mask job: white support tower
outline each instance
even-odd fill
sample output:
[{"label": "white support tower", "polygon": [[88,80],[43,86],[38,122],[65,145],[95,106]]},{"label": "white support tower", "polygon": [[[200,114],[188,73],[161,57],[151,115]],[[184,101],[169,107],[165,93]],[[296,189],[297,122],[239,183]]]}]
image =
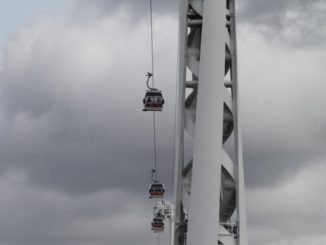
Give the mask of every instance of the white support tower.
[{"label": "white support tower", "polygon": [[[235,0],[179,0],[179,47],[176,121],[175,198],[175,215],[172,223],[171,244],[176,245],[247,245],[247,239],[242,150],[239,110],[239,96],[237,74],[236,32],[235,15]],[[191,154],[187,153],[188,149],[192,149]]]}]

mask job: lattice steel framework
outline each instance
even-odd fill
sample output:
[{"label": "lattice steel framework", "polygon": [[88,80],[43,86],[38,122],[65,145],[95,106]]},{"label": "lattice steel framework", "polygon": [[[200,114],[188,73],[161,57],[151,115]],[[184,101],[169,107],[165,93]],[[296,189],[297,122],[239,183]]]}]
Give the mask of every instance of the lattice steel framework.
[{"label": "lattice steel framework", "polygon": [[[237,71],[235,8],[234,0],[179,0],[179,47],[176,122],[175,197],[175,215],[172,223],[171,244],[178,245],[214,245],[218,244],[231,245],[247,245],[247,239],[242,152],[240,125],[238,110],[239,105]],[[192,149],[190,154],[185,153],[188,148]]]}]

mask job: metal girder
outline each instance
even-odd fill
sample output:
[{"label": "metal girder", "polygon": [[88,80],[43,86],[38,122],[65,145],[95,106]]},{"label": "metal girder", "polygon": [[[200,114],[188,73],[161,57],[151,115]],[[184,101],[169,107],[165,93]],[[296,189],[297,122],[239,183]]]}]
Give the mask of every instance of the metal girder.
[{"label": "metal girder", "polygon": [[[179,30],[178,75],[176,110],[175,188],[174,193],[175,214],[171,226],[171,245],[214,245],[218,244],[229,245],[247,245],[246,215],[245,207],[241,136],[240,123],[238,110],[239,104],[237,70],[235,10],[234,0],[179,0]],[[184,134],[189,134],[193,140],[193,152],[190,158],[183,153],[187,145]],[[227,142],[232,146],[227,152],[224,148]]]}]

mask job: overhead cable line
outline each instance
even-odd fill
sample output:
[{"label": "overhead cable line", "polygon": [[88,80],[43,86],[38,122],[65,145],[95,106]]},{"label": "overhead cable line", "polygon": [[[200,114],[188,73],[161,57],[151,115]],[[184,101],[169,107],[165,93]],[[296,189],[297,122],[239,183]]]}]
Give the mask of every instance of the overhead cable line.
[{"label": "overhead cable line", "polygon": [[[151,71],[152,77],[151,75],[152,81],[152,87],[155,88],[154,73],[154,47],[153,28],[153,17],[152,0],[149,0],[150,8],[150,31],[151,49]],[[157,180],[157,152],[156,133],[156,118],[155,111],[153,111],[153,135],[154,145],[153,143],[154,149],[154,167],[155,173],[154,171],[155,176],[155,180]]]}]

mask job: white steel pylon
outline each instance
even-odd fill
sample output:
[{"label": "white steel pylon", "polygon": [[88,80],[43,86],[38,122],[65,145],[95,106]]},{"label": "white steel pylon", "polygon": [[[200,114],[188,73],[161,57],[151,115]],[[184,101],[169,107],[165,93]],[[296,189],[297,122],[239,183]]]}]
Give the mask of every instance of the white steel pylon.
[{"label": "white steel pylon", "polygon": [[[179,0],[179,34],[178,73],[176,121],[175,193],[174,194],[175,214],[171,229],[171,244],[176,245],[247,245],[247,238],[242,149],[239,112],[239,98],[237,72],[235,5],[234,0]],[[185,154],[188,142],[192,141],[192,153],[190,157]],[[192,140],[186,140],[186,134],[191,135]]]}]

